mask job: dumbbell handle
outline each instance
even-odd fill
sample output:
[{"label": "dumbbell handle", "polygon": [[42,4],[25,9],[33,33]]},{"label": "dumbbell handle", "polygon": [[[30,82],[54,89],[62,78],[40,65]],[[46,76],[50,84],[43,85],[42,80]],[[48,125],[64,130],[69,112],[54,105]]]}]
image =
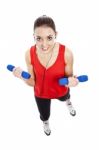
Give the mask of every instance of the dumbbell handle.
[{"label": "dumbbell handle", "polygon": [[[28,72],[22,71],[21,76],[25,79],[29,79],[31,76]],[[7,69],[10,71],[14,71],[12,70],[16,67],[12,65],[7,65]]]},{"label": "dumbbell handle", "polygon": [[[63,78],[59,79],[59,84],[62,85],[67,85],[69,83],[68,78],[64,77],[66,78]],[[88,80],[88,76],[86,75],[80,75],[82,76],[78,76],[77,78],[79,81],[80,82],[84,82]]]}]

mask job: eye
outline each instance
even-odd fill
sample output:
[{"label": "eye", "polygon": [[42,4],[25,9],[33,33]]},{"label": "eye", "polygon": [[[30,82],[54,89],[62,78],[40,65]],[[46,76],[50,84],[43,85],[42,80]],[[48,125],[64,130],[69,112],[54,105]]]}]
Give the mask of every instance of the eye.
[{"label": "eye", "polygon": [[40,41],[41,39],[41,37],[36,37],[36,41]]},{"label": "eye", "polygon": [[52,36],[48,36],[47,38],[50,42],[53,38]]}]

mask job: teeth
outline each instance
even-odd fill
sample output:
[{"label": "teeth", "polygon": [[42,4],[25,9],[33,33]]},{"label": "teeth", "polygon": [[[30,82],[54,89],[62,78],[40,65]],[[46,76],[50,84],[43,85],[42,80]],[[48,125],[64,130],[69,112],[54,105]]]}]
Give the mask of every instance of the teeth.
[{"label": "teeth", "polygon": [[43,48],[43,50],[47,50],[47,48]]}]

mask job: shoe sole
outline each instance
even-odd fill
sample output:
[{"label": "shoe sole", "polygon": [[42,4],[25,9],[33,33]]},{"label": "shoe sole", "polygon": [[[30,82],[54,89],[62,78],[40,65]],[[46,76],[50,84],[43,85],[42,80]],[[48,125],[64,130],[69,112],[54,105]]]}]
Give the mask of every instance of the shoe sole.
[{"label": "shoe sole", "polygon": [[50,132],[49,134],[44,131],[44,133],[48,136],[52,133]]},{"label": "shoe sole", "polygon": [[74,114],[70,113],[70,115],[75,116],[76,114],[76,110]]}]

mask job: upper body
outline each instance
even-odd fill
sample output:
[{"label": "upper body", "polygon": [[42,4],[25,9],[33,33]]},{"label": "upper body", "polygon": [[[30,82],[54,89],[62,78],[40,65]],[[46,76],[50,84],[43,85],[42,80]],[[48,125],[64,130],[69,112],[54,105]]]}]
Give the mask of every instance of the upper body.
[{"label": "upper body", "polygon": [[[37,58],[40,64],[47,70],[53,66],[57,60],[58,57],[60,52],[60,46],[61,44],[57,42],[56,41],[57,34],[56,30],[55,25],[52,19],[48,17],[44,16],[37,19],[34,24],[34,32],[35,50],[35,56],[37,56]],[[69,82],[68,87],[66,86],[66,90],[69,87],[74,86],[76,86],[78,83],[78,79],[73,76],[73,54],[71,50],[65,46],[64,49],[63,55],[64,69],[63,67],[64,76],[68,77]],[[35,70],[35,66],[33,66],[31,54],[31,48],[30,48],[26,51],[25,58],[26,62],[28,71],[31,75],[31,78],[27,80],[24,80],[28,85],[33,86],[35,87],[37,82],[36,83],[37,77],[36,79],[37,73]],[[14,75],[18,77],[21,77],[19,76],[18,75],[18,69],[20,70],[20,68],[17,68],[14,72]],[[63,68],[59,68],[60,71]],[[57,76],[57,73],[56,74]]]},{"label": "upper body", "polygon": [[[32,72],[32,77],[34,80],[35,85],[34,87],[35,95],[39,97],[46,98],[55,98],[63,96],[68,92],[68,87],[62,86],[59,85],[59,79],[65,77],[72,76],[73,70],[73,68],[69,69],[73,66],[72,64],[69,68],[68,66],[67,63],[68,59],[68,55],[71,55],[71,63],[73,63],[73,57],[71,51],[65,46],[61,44],[56,42],[54,47],[52,51],[49,52],[49,54],[46,53],[42,55],[38,51],[37,47],[35,45],[30,48],[26,53],[26,58],[27,66],[29,65],[28,69],[29,68],[30,70],[30,64],[31,66],[31,71],[27,70],[30,72]],[[68,68],[68,72],[67,71]],[[69,70],[70,69],[70,72]]]}]

